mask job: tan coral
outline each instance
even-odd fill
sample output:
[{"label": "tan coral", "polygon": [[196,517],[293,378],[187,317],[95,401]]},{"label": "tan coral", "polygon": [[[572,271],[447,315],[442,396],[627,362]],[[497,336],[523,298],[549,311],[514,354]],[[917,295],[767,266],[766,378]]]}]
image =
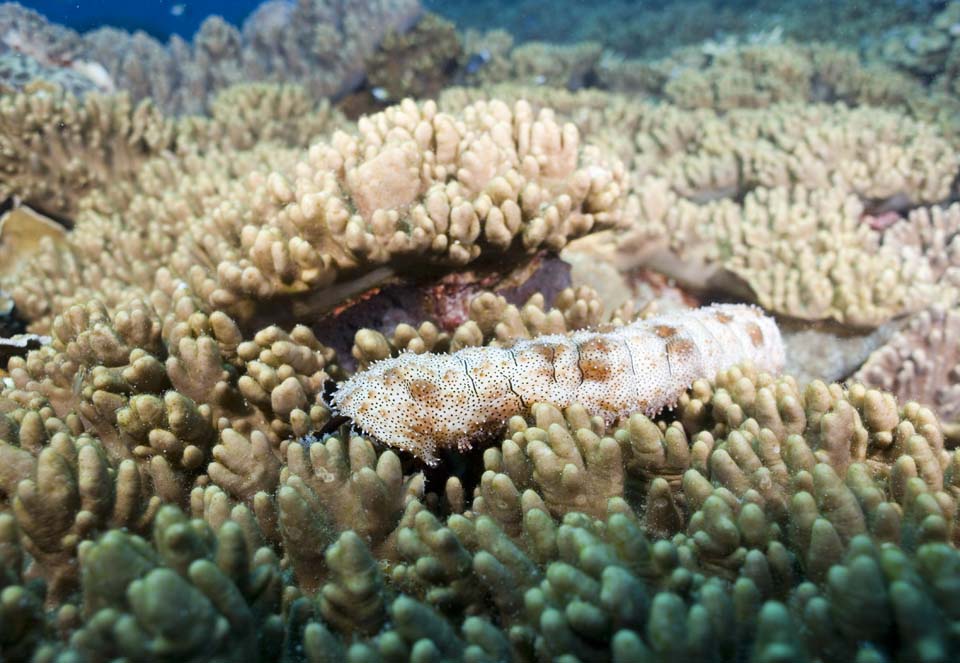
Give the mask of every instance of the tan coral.
[{"label": "tan coral", "polygon": [[[930,253],[937,242],[930,234],[929,259],[918,250],[900,251],[896,231],[889,239],[866,225],[870,213],[948,199],[957,165],[955,150],[937,128],[895,111],[820,104],[779,104],[763,109],[735,109],[723,114],[709,109],[683,110],[672,106],[637,103],[593,91],[574,94],[501,86],[495,92],[504,96],[529,96],[535,105],[550,102],[579,125],[588,137],[625,156],[631,166],[632,190],[623,212],[633,225],[622,234],[599,233],[575,242],[566,253],[584,252],[628,270],[642,265],[668,274],[696,289],[724,289],[739,297],[754,298],[777,311],[803,319],[829,318],[869,327],[916,308],[937,295],[933,283],[941,269],[928,262],[945,260]],[[454,109],[489,92],[449,91],[441,101]],[[604,128],[608,119],[635,134],[635,143],[615,139]],[[794,243],[776,227],[808,228],[806,239]],[[811,223],[816,218],[830,240],[810,250],[818,232]],[[952,226],[950,214],[933,224]]]},{"label": "tan coral", "polygon": [[881,248],[881,235],[862,222],[863,205],[855,196],[842,194],[842,189],[760,188],[748,194],[740,205],[726,199],[699,205],[678,198],[662,180],[650,179],[641,184],[640,222],[622,237],[599,237],[569,250],[584,250],[619,262],[622,270],[644,265],[668,274],[693,289],[722,289],[742,298],[755,299],[769,309],[805,321],[831,319],[855,326],[872,327],[904,313],[916,310],[937,297],[940,290],[926,256],[914,251],[902,251],[894,245]]},{"label": "tan coral", "polygon": [[951,301],[955,294],[951,295],[950,290],[960,287],[960,205],[954,203],[948,207],[944,206],[921,207],[911,210],[907,218],[894,223],[882,236],[882,241],[886,250],[922,255],[929,265],[934,279],[947,288],[941,301]]},{"label": "tan coral", "polygon": [[76,561],[77,547],[80,542],[112,527],[122,527],[141,532],[149,525],[160,504],[160,500],[141,479],[135,463],[126,460],[113,469],[99,441],[86,435],[75,439],[63,433],[57,433],[46,448],[38,454],[35,472],[18,484],[13,506],[23,545],[33,558],[32,575],[43,577],[48,582],[51,601],[60,601],[76,588],[77,579]]},{"label": "tan coral", "polygon": [[315,587],[321,582],[326,571],[322,556],[323,547],[315,544],[320,541],[331,541],[340,532],[351,528],[375,549],[389,550],[392,546],[405,511],[423,492],[425,477],[420,473],[405,477],[398,457],[391,450],[378,454],[368,440],[354,436],[346,442],[335,436],[323,441],[305,440],[305,444],[291,444],[287,450],[287,465],[282,471],[276,499],[280,530],[288,554],[302,587]]},{"label": "tan coral", "polygon": [[324,384],[338,374],[332,350],[322,346],[308,327],[297,325],[289,334],[274,326],[259,331],[252,340],[242,343],[237,349],[238,355],[245,363],[246,374],[240,377],[237,384],[247,401],[255,404],[264,412],[272,413],[275,418],[270,425],[278,436],[290,435],[303,436],[312,430],[321,428],[329,417],[329,410],[321,400]]},{"label": "tan coral", "polygon": [[[512,436],[483,455],[487,469],[472,508],[497,519],[511,537],[520,535],[523,514],[536,505],[557,514],[587,508],[600,515],[607,509],[630,509],[617,502],[619,494],[638,507],[648,533],[667,537],[685,533],[674,542],[688,546],[700,564],[724,576],[738,571],[757,550],[776,566],[786,544],[800,557],[810,577],[823,578],[855,535],[870,531],[877,539],[913,543],[957,538],[956,454],[945,451],[943,433],[931,412],[912,402],[899,407],[891,395],[856,384],[847,389],[815,382],[802,391],[789,376],[777,379],[746,367],[720,373],[713,385],[699,380],[667,421],[655,421],[636,413],[612,431],[574,407],[564,413],[543,404],[533,407],[534,427],[519,419],[511,422]],[[595,475],[590,458],[609,439],[618,462]],[[577,485],[576,495],[590,495],[586,506],[569,504],[565,489]],[[563,478],[550,472],[552,458],[567,458]]]},{"label": "tan coral", "polygon": [[[407,102],[360,121],[357,136],[337,132],[329,143],[316,143],[311,149],[307,160],[286,173],[275,172],[263,179],[252,200],[265,204],[266,224],[241,227],[238,247],[230,237],[219,247],[205,240],[207,260],[216,265],[218,286],[209,295],[212,304],[246,310],[249,300],[301,293],[327,286],[345,274],[368,271],[381,264],[394,263],[397,269],[418,254],[435,263],[462,265],[479,258],[482,250],[532,252],[543,247],[557,250],[573,237],[622,223],[623,167],[589,147],[581,147],[575,127],[558,123],[547,110],[535,116],[529,106],[519,102],[514,110],[499,102],[470,106],[458,117],[439,113],[431,101],[420,106]],[[179,252],[199,250],[186,243]]]},{"label": "tan coral", "polygon": [[177,141],[180,150],[202,149],[207,150],[215,145],[222,149],[249,150],[262,142],[272,142],[291,146],[299,144],[347,123],[326,99],[316,103],[302,86],[289,84],[245,83],[228,87],[217,93],[212,99],[209,116],[189,116],[181,118],[177,124]]},{"label": "tan coral", "polygon": [[[410,102],[362,120],[356,135],[336,133],[329,142],[316,143],[301,162],[297,152],[263,145],[249,152],[216,149],[155,161],[143,170],[135,192],[124,194],[119,201],[93,199],[67,249],[53,249],[38,256],[30,279],[18,280],[13,296],[41,329],[68,304],[102,294],[111,309],[139,288],[145,296],[154,285],[169,295],[184,282],[211,306],[228,307],[243,318],[253,314],[257,300],[279,296],[302,296],[304,311],[336,304],[317,293],[337,280],[356,277],[385,263],[400,271],[419,254],[436,264],[461,265],[479,258],[481,251],[529,253],[542,248],[557,250],[575,236],[621,224],[626,172],[618,161],[592,146],[582,146],[575,127],[559,123],[546,109],[535,115],[529,106],[519,102],[513,110],[498,102],[475,104],[456,117],[439,113],[431,101],[420,107]],[[111,264],[84,257],[119,251],[126,259]],[[173,205],[164,192],[172,188],[182,191],[183,199]]]},{"label": "tan coral", "polygon": [[667,106],[657,114],[647,110],[637,128],[638,153],[634,165],[639,175],[653,174],[666,178],[677,193],[696,202],[740,194],[759,186],[769,188],[798,184],[812,188],[836,187],[872,202],[904,198],[915,203],[937,202],[948,197],[957,160],[950,145],[933,126],[894,112],[871,108],[848,108],[842,105],[802,105],[780,104],[759,110],[737,109],[723,115],[708,110],[682,111]]},{"label": "tan coral", "polygon": [[652,95],[684,108],[710,108],[726,112],[735,108],[758,108],[781,102],[817,102],[826,99],[840,100],[847,103],[908,108],[911,97],[922,95],[923,86],[916,80],[875,62],[867,62],[852,50],[832,44],[773,40],[769,42],[749,43],[732,40],[725,43],[708,42],[702,45],[678,49],[666,57],[654,60],[606,57],[597,69],[598,77],[608,89]]},{"label": "tan coral", "polygon": [[[36,329],[46,329],[52,317],[73,303],[85,303],[95,296],[112,308],[139,292],[145,296],[153,288],[156,271],[168,263],[180,237],[190,225],[204,221],[221,233],[230,230],[231,210],[222,210],[216,219],[206,219],[221,201],[246,187],[245,177],[253,170],[275,167],[295,160],[298,152],[281,148],[279,140],[305,145],[318,133],[343,121],[325,105],[316,106],[305,99],[302,88],[261,85],[230,88],[217,98],[215,118],[186,118],[170,129],[170,139],[163,147],[178,152],[177,156],[167,153],[148,161],[145,154],[136,164],[125,164],[123,177],[113,178],[113,187],[91,189],[88,195],[74,203],[76,226],[64,243],[44,247],[27,266],[24,277],[6,280],[21,310],[33,321]],[[112,255],[111,261],[101,260],[104,255]]]},{"label": "tan coral", "polygon": [[72,219],[76,211],[79,198],[89,191],[102,187],[109,182],[128,181],[144,161],[172,145],[174,138],[173,123],[162,115],[150,101],[135,105],[127,95],[107,96],[89,95],[82,101],[58,91],[5,95],[0,106],[0,146],[3,156],[0,168],[4,175],[0,198],[16,196],[40,211]]},{"label": "tan coral", "polygon": [[742,225],[734,222],[725,238],[735,249],[725,262],[726,268],[749,283],[760,303],[803,320],[833,318],[853,325],[870,326],[923,305],[935,296],[935,283],[929,265],[921,256],[878,251],[878,235],[860,222],[858,204],[854,198],[842,199],[833,192],[761,190],[745,200]]}]

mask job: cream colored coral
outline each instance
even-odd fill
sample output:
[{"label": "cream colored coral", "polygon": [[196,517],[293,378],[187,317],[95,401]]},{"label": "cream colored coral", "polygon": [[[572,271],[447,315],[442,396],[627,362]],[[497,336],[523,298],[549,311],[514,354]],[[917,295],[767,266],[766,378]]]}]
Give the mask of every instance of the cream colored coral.
[{"label": "cream colored coral", "polygon": [[910,203],[935,203],[947,197],[959,162],[952,146],[934,126],[913,120],[899,113],[872,108],[851,109],[841,105],[786,105],[757,110],[741,108],[722,115],[710,110],[683,111],[669,106],[643,113],[637,128],[637,151],[633,165],[637,176],[652,174],[666,178],[679,195],[702,202],[721,196],[735,196],[758,186],[771,187],[798,184],[811,188],[836,187],[869,200],[903,198]]},{"label": "cream colored coral", "polygon": [[[643,266],[662,271],[697,289],[722,289],[793,317],[813,320],[832,319],[858,326],[872,326],[906,312],[918,310],[944,293],[936,283],[952,259],[953,214],[932,208],[930,222],[921,210],[891,229],[889,239],[867,224],[868,206],[881,210],[948,198],[957,168],[957,154],[935,128],[897,113],[869,108],[849,109],[844,106],[779,106],[761,110],[738,109],[722,115],[706,110],[685,111],[662,106],[658,115],[645,108],[637,114],[636,152],[632,162],[632,193],[624,209],[634,225],[625,233],[593,236],[572,245],[570,251],[585,250],[613,261],[623,269]],[[945,273],[949,283],[956,270]]]},{"label": "cream colored coral", "polygon": [[126,94],[108,96],[91,94],[81,101],[58,90],[38,90],[31,93],[7,94],[0,99],[0,200],[16,196],[41,211],[73,220],[79,200],[83,195],[104,185],[121,186],[131,180],[142,162],[172,146],[175,136],[173,122],[163,116],[151,102],[147,101],[134,105]]},{"label": "cream colored coral", "polygon": [[871,325],[918,304],[914,297],[922,293],[926,301],[932,294],[924,285],[933,285],[929,267],[918,256],[901,260],[897,255],[878,251],[876,234],[860,221],[861,210],[857,199],[843,196],[833,190],[817,191],[773,189],[761,190],[747,197],[741,221],[718,234],[733,247],[733,254],[725,262],[726,268],[749,282],[761,303],[805,319],[836,318],[853,325]]},{"label": "cream colored coral", "polygon": [[960,287],[960,204],[954,203],[948,207],[940,206],[922,207],[911,210],[907,218],[896,223],[885,232],[882,239],[885,250],[922,256],[930,266],[933,278],[941,285],[944,291],[940,299],[944,302],[955,301]]},{"label": "cream colored coral", "polygon": [[534,113],[530,105],[520,101],[512,108],[499,101],[470,105],[458,116],[441,113],[433,101],[420,105],[407,101],[375,115],[361,118],[355,135],[337,131],[328,142],[314,143],[304,161],[257,180],[257,187],[244,198],[260,212],[239,230],[239,247],[234,236],[206,237],[181,245],[178,256],[206,253],[208,262],[217,266],[217,286],[209,296],[215,305],[238,305],[245,299],[299,293],[328,286],[345,274],[356,274],[390,262],[397,270],[416,255],[439,264],[462,265],[478,258],[483,250],[533,252],[542,248],[558,250],[574,237],[621,224],[626,175],[622,164],[593,147],[581,145],[579,133],[572,124],[561,124],[550,110]]},{"label": "cream colored coral", "polygon": [[[302,89],[291,86],[249,85],[225,90],[215,101],[216,118],[186,118],[175,124],[164,119],[170,135],[162,146],[169,149],[149,160],[143,155],[136,161],[124,152],[94,142],[84,147],[106,150],[123,171],[122,176],[111,176],[111,186],[74,192],[86,194],[69,202],[77,220],[65,243],[44,247],[29,263],[18,278],[5,281],[20,309],[39,331],[46,328],[54,315],[75,303],[84,304],[95,296],[112,308],[137,295],[146,296],[153,287],[157,271],[168,264],[181,238],[194,231],[209,243],[236,232],[250,173],[259,170],[268,171],[296,161],[301,151],[288,149],[287,143],[307,145],[313,132],[339,125],[343,119],[324,105],[309,104]],[[105,112],[91,97],[78,110],[63,100],[50,100],[51,108],[31,121],[56,122],[57,113],[78,115],[75,140],[85,140],[80,128],[105,141],[113,122],[129,128],[130,136],[118,140],[125,145],[134,140],[149,118],[140,116],[152,107],[143,103],[132,119],[124,120],[123,112],[131,111],[122,98],[114,99],[100,125],[86,117],[99,107],[98,117]],[[31,190],[25,182],[13,177],[9,183],[20,196]],[[198,261],[194,253],[181,264],[184,277]],[[11,127],[0,125],[0,143],[14,138],[5,134]],[[54,141],[47,146],[58,155],[65,150]],[[234,201],[214,213],[224,200]],[[107,173],[93,167],[92,176]]]}]

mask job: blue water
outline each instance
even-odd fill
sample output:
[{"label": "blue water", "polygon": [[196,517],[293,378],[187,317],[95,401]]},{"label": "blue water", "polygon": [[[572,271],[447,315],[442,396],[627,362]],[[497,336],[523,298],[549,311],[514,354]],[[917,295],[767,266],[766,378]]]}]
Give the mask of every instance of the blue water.
[{"label": "blue water", "polygon": [[[945,0],[749,0],[660,0],[653,2],[628,0],[421,0],[423,7],[453,20],[460,29],[506,29],[518,41],[538,40],[556,42],[595,40],[603,42],[619,51],[633,53],[629,31],[637,14],[665,12],[669,17],[664,41],[670,42],[672,33],[686,33],[699,39],[741,32],[754,23],[762,29],[769,29],[771,19],[788,6],[795,16],[809,12],[820,15],[835,14],[835,21],[826,23],[832,34],[791,34],[806,39],[833,41],[838,35],[851,42],[864,35],[857,35],[858,17],[897,13],[897,20],[921,21],[946,6]],[[18,3],[39,12],[50,20],[81,32],[103,26],[111,26],[131,31],[142,30],[164,43],[173,34],[189,40],[208,16],[219,15],[238,27],[263,0],[25,0]],[[590,17],[605,16],[605,21],[588,28]],[[650,43],[635,43],[637,52],[650,50]],[[670,12],[686,4],[690,11]],[[850,25],[852,32],[844,35],[845,25]],[[608,42],[605,36],[619,34]]]},{"label": "blue water", "polygon": [[133,31],[142,30],[162,41],[174,34],[190,39],[208,15],[217,14],[238,26],[262,0],[192,0],[188,2],[181,0],[135,0],[127,2],[115,0],[33,0],[19,3],[45,15],[48,19],[81,31],[108,25]]}]

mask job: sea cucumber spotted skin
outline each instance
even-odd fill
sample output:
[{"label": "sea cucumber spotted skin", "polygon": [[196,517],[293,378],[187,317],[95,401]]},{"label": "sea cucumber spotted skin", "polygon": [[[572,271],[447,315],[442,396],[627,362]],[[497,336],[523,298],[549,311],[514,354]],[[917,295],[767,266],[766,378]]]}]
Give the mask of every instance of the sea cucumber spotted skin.
[{"label": "sea cucumber spotted skin", "polygon": [[784,362],[783,342],[775,322],[757,307],[746,305],[718,305],[646,319],[608,332],[582,331],[567,335],[551,335],[519,342],[510,348],[475,347],[444,355],[407,353],[377,363],[341,384],[332,399],[335,410],[351,419],[360,429],[389,445],[412,452],[430,464],[436,464],[436,449],[469,446],[472,440],[503,425],[506,420],[539,400],[564,407],[579,401],[591,414],[603,416],[608,422],[637,411],[651,415],[672,404],[698,378],[712,379],[717,372],[749,360],[766,372],[780,372]]}]

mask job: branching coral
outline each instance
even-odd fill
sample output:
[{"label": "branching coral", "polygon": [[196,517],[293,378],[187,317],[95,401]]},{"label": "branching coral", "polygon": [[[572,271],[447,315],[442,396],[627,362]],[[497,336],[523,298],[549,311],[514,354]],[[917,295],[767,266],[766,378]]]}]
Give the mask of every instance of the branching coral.
[{"label": "branching coral", "polygon": [[82,103],[75,98],[58,91],[41,91],[33,93],[5,95],[0,103],[0,170],[4,175],[0,190],[0,199],[15,196],[46,213],[73,218],[80,197],[115,180],[127,180],[133,176],[142,162],[172,145],[174,133],[172,124],[148,100],[134,106],[127,95],[108,97],[89,94]]},{"label": "branching coral", "polygon": [[[559,124],[548,111],[535,115],[527,105],[480,104],[466,109],[459,118],[439,113],[430,101],[421,107],[408,103],[361,121],[357,136],[337,132],[329,143],[315,143],[304,162],[291,150],[268,150],[269,142],[248,153],[214,150],[197,159],[188,154],[180,171],[162,159],[141,170],[140,191],[114,213],[93,210],[79,222],[74,245],[65,250],[55,248],[35,260],[36,278],[18,281],[14,296],[34,319],[49,313],[50,304],[69,303],[87,283],[94,283],[113,307],[133,285],[148,293],[156,268],[166,265],[156,283],[169,293],[183,279],[212,306],[227,307],[244,318],[254,314],[256,302],[283,296],[298,296],[307,311],[315,294],[327,308],[338,302],[320,292],[337,280],[356,277],[387,262],[399,271],[419,254],[438,264],[462,265],[478,258],[484,249],[493,252],[533,252],[543,247],[558,250],[572,237],[621,224],[625,174],[620,163],[592,146],[581,146],[574,126]],[[81,262],[85,252],[101,255],[119,240],[139,254],[129,265]],[[169,205],[166,191],[180,186],[186,204]],[[211,182],[196,176],[221,167],[225,175]]]},{"label": "branching coral", "polygon": [[637,128],[637,153],[633,167],[638,176],[657,175],[666,178],[677,193],[693,200],[707,200],[723,195],[736,196],[757,187],[770,188],[798,184],[812,188],[833,187],[853,193],[874,204],[897,199],[900,205],[937,202],[949,196],[952,174],[957,164],[950,145],[934,127],[893,112],[869,108],[850,109],[841,105],[779,105],[763,110],[739,109],[722,115],[708,111],[683,112],[669,107],[657,111],[647,107]]},{"label": "branching coral", "polygon": [[[191,44],[175,38],[169,46],[106,29],[84,36],[47,30],[40,18],[0,9],[0,26],[12,25],[17,56],[69,70],[95,52],[129,98],[86,95],[82,101],[35,83],[0,105],[0,143],[8,195],[55,213],[74,227],[3,277],[20,311],[51,342],[9,360],[0,398],[0,657],[53,662],[116,660],[717,660],[949,660],[956,657],[960,475],[952,352],[958,291],[956,172],[954,103],[928,91],[949,89],[952,57],[934,48],[922,56],[926,84],[835,47],[780,42],[778,31],[677,52],[660,61],[623,60],[593,44],[518,44],[506,33],[466,34],[461,54],[451,27],[428,17],[408,32],[419,6],[406,0],[358,3],[307,0],[265,3],[242,31],[210,18]],[[818,321],[822,338],[839,327],[871,327],[914,312],[898,335],[843,386],[738,367],[696,382],[671,411],[603,421],[580,404],[524,403],[501,437],[472,452],[452,452],[433,468],[360,435],[327,407],[332,384],[373,363],[406,352],[449,352],[630,321],[665,306],[688,306],[719,291],[789,317]],[[366,66],[450,63],[441,78],[422,77],[426,69],[367,71],[367,85],[434,97],[447,82],[504,84],[402,103],[351,124],[319,98],[356,88]],[[624,295],[606,312],[596,291],[571,283],[555,254],[563,249],[609,270],[637,267],[675,294],[672,304]],[[210,115],[169,118],[164,111],[206,110]]]},{"label": "branching coral", "polygon": [[70,649],[97,661],[118,656],[159,660],[179,660],[185,656],[224,660],[252,656],[265,661],[279,654],[283,628],[280,612],[283,585],[276,557],[267,549],[249,550],[236,523],[226,523],[215,533],[205,523],[188,520],[175,509],[168,508],[158,513],[153,532],[153,546],[135,535],[113,531],[96,542],[83,545],[81,557],[86,624],[71,635]]},{"label": "branching coral", "polygon": [[[295,159],[295,153],[279,146],[305,145],[312,137],[343,122],[326,104],[316,105],[308,101],[302,88],[248,84],[227,90],[215,100],[213,118],[184,118],[175,126],[168,120],[159,118],[169,133],[161,148],[178,152],[176,156],[167,152],[155,158],[122,172],[104,171],[114,186],[92,190],[81,202],[72,202],[76,224],[67,242],[44,247],[26,267],[29,277],[7,279],[21,308],[34,324],[46,328],[54,315],[73,303],[85,303],[96,296],[112,308],[140,292],[144,297],[152,290],[157,269],[163,266],[187,227],[245,184],[242,179],[253,170],[270,168]],[[85,152],[102,150],[104,160],[113,153],[106,141],[101,145],[70,145],[73,160],[88,159]],[[43,97],[19,96],[12,100],[43,103]],[[18,196],[29,192],[29,183],[19,183]],[[120,126],[129,126],[131,119],[118,114]],[[56,110],[68,113],[69,106],[54,105]],[[180,194],[174,201],[169,193],[175,190]],[[123,109],[122,98],[112,102]],[[54,122],[56,118],[43,117],[42,122]],[[97,102],[92,97],[83,108]]]},{"label": "branching coral", "polygon": [[[934,209],[914,211],[905,222],[886,229],[904,209],[951,199],[957,165],[953,145],[936,127],[893,111],[840,105],[776,105],[762,109],[736,109],[723,113],[705,109],[685,111],[669,105],[641,103],[591,90],[575,94],[502,85],[491,92],[459,89],[446,92],[440,102],[454,109],[489,94],[530,97],[534,105],[549,104],[576,123],[589,139],[620,155],[630,167],[632,184],[624,215],[633,221],[632,228],[600,251],[605,235],[590,237],[569,248],[569,252],[585,249],[626,271],[641,266],[669,274],[690,287],[725,290],[737,297],[755,298],[765,306],[791,317],[810,320],[832,319],[859,326],[874,326],[941,297],[938,281],[953,232],[952,215]],[[912,247],[901,252],[902,242]],[[923,221],[926,213],[936,221]]]},{"label": "branching coral", "polygon": [[[808,106],[734,111],[722,116],[705,111],[642,112],[639,116],[636,155],[633,159],[635,227],[619,240],[618,258],[624,266],[648,265],[695,286],[731,289],[740,296],[753,296],[765,306],[796,318],[814,320],[830,318],[855,325],[875,325],[934,300],[938,292],[934,251],[902,250],[897,237],[885,238],[882,227],[872,228],[866,218],[871,210],[894,212],[898,206],[939,201],[949,196],[956,162],[948,142],[927,125],[879,110]],[[916,214],[904,226],[923,225]],[[724,278],[723,271],[738,278],[733,283]]]},{"label": "branching coral", "polygon": [[297,443],[288,447],[287,464],[280,476],[281,486],[277,494],[280,530],[287,550],[301,586],[308,591],[317,588],[324,575],[323,550],[339,532],[351,529],[375,550],[392,549],[398,526],[409,517],[404,513],[411,501],[422,495],[424,480],[421,474],[405,477],[398,457],[390,451],[377,454],[368,440],[356,437],[343,441],[335,437],[323,442],[315,442],[307,449]]},{"label": "branching coral", "polygon": [[622,223],[623,168],[589,146],[582,149],[574,126],[561,126],[549,112],[535,115],[527,105],[480,104],[466,109],[459,119],[438,112],[431,101],[419,107],[409,102],[360,121],[356,137],[337,132],[329,143],[317,143],[311,148],[308,159],[288,171],[270,173],[252,194],[250,204],[261,206],[261,226],[244,226],[239,218],[218,246],[208,239],[184,243],[171,263],[184,273],[198,251],[207,254],[205,261],[218,270],[210,286],[193,280],[195,290],[208,293],[210,303],[247,315],[255,300],[317,291],[346,276],[365,272],[389,262],[397,269],[419,255],[433,263],[461,265],[477,259],[484,249],[501,253],[513,250],[531,252],[543,247],[558,250],[572,237]]},{"label": "branching coral", "polygon": [[[723,372],[714,383],[698,382],[665,422],[635,414],[611,430],[575,405],[564,413],[546,404],[535,405],[529,419],[512,418],[509,438],[484,452],[485,472],[468,507],[455,496],[464,492],[455,476],[446,483],[447,504],[462,512],[444,518],[428,507],[421,475],[405,476],[393,451],[378,453],[361,437],[288,445],[285,466],[274,461],[267,442],[253,433],[248,443],[226,428],[220,460],[246,456],[245,444],[260,445],[260,467],[275,467],[246,488],[209,472],[242,500],[256,489],[256,517],[241,504],[224,510],[214,486],[194,490],[194,513],[210,520],[216,529],[167,509],[156,512],[152,547],[130,534],[108,533],[96,543],[79,544],[85,619],[69,640],[74,651],[134,651],[125,630],[141,631],[137,647],[168,651],[171,629],[184,629],[181,617],[163,612],[191,596],[192,621],[223,637],[178,638],[177,655],[204,655],[236,643],[232,629],[243,626],[246,651],[270,657],[284,637],[309,660],[323,660],[320,652],[441,650],[485,660],[506,654],[526,660],[572,652],[594,656],[631,656],[636,650],[675,651],[663,631],[667,623],[693,624],[705,608],[738,626],[684,644],[717,652],[722,661],[776,641],[806,651],[841,651],[864,639],[893,656],[906,633],[921,627],[910,618],[898,620],[899,637],[870,619],[824,622],[822,610],[847,610],[852,597],[847,574],[863,574],[861,582],[886,588],[898,581],[881,575],[868,561],[891,555],[919,570],[897,590],[912,601],[937,606],[955,557],[958,458],[945,450],[937,419],[914,403],[899,408],[891,395],[857,386],[845,390],[816,383],[802,392],[790,377],[775,379],[748,368]],[[267,548],[250,557],[264,535],[277,536],[298,581],[281,613],[277,558]],[[9,545],[34,545],[33,526],[19,508],[13,513],[26,527]],[[786,637],[785,622],[830,637]],[[949,647],[935,622],[924,630],[932,646]],[[38,622],[18,640],[30,647],[46,626]],[[56,440],[39,457],[41,467],[56,455]],[[494,622],[469,615],[494,605]],[[266,492],[274,482],[281,484],[274,507]],[[895,544],[880,551],[868,538]],[[109,583],[96,574],[115,569]]]},{"label": "branching coral", "polygon": [[757,108],[785,102],[828,102],[841,101],[852,104],[907,106],[912,92],[924,89],[918,82],[891,69],[862,59],[853,51],[824,44],[812,43],[780,42],[774,32],[768,40],[758,39],[753,43],[732,41],[725,43],[708,42],[698,47],[679,49],[666,58],[650,61],[609,57],[597,69],[604,86],[614,90],[644,92],[686,109],[707,108],[722,111],[738,108]]}]

